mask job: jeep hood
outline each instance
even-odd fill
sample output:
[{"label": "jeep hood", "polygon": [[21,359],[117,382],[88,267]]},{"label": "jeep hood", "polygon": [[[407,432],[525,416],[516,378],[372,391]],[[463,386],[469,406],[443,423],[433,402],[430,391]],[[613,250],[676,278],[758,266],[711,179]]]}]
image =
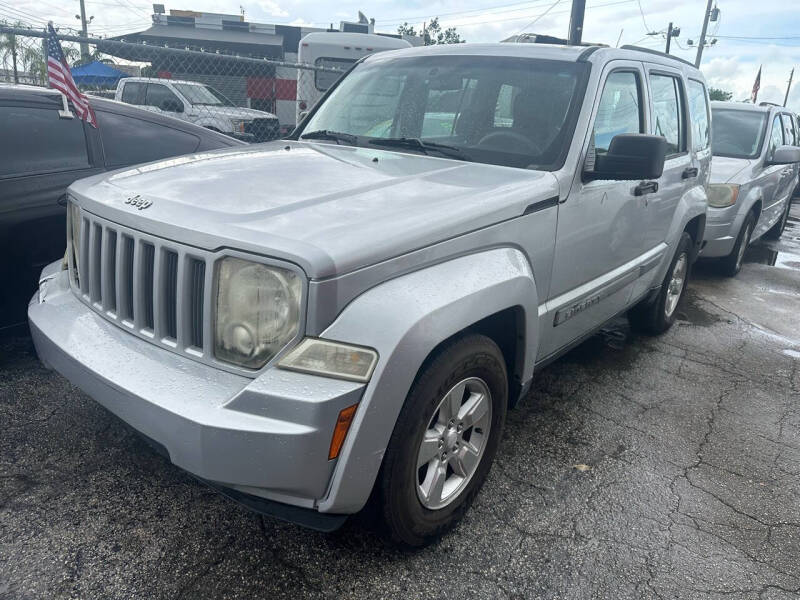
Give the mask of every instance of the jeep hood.
[{"label": "jeep hood", "polygon": [[756,162],[753,160],[718,156],[714,156],[711,162],[710,179],[710,183],[746,183],[746,181],[735,181],[735,178]]},{"label": "jeep hood", "polygon": [[[317,279],[345,273],[484,227],[522,215],[529,206],[558,195],[557,179],[552,173],[451,160],[431,156],[320,143],[285,141],[178,157],[76,181],[68,191],[85,209],[115,222],[171,240],[211,250],[232,248],[288,260],[301,266],[310,278]],[[124,201],[136,195],[152,204],[140,210]]]}]

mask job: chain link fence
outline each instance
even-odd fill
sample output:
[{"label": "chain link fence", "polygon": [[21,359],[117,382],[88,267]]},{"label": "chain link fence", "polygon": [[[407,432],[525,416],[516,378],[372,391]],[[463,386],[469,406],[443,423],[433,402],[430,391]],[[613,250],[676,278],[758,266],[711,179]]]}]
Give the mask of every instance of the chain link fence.
[{"label": "chain link fence", "polygon": [[[59,34],[59,39],[77,85],[86,94],[111,98],[197,124],[250,142],[262,142],[281,137],[293,129],[302,113],[311,108],[324,92],[344,71],[338,68],[204,51],[200,48],[176,48]],[[44,48],[45,32],[37,29],[0,24],[0,82],[47,87],[47,57]]]}]

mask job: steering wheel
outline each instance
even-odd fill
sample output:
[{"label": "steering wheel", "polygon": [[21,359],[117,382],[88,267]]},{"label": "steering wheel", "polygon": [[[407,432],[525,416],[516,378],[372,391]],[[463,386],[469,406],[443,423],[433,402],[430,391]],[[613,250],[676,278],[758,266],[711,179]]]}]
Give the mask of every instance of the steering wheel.
[{"label": "steering wheel", "polygon": [[494,149],[523,153],[524,154],[540,154],[540,149],[536,143],[526,136],[513,130],[506,131],[495,131],[488,134],[479,140],[477,146],[487,146]]}]

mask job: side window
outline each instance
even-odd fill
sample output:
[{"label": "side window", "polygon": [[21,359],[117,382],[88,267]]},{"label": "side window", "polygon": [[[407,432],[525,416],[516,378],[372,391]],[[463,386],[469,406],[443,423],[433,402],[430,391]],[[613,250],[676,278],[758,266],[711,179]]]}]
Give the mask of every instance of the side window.
[{"label": "side window", "polygon": [[197,136],[162,125],[140,119],[103,111],[97,111],[98,123],[105,156],[105,162],[108,167],[126,166],[193,152],[197,149],[200,140]]},{"label": "side window", "polygon": [[61,119],[58,115],[60,104],[56,108],[42,108],[7,106],[0,106],[0,140],[13,141],[13,143],[0,143],[0,178],[38,173],[59,172],[89,168],[90,166],[83,123],[79,118]]},{"label": "side window", "polygon": [[315,65],[326,68],[339,69],[340,73],[324,71],[314,71],[314,79],[316,89],[321,92],[327,91],[342,75],[346,71],[357,61],[355,59],[343,58],[334,58],[322,57],[315,60]]},{"label": "side window", "polygon": [[780,120],[780,115],[775,115],[770,132],[769,145],[767,153],[767,159],[770,160],[778,147],[784,144],[783,131],[783,126]]},{"label": "side window", "polygon": [[145,92],[147,84],[143,82],[124,82],[121,100],[126,103],[136,105],[141,105],[145,104]]},{"label": "side window", "polygon": [[653,112],[653,134],[665,137],[667,142],[667,155],[677,154],[685,150],[684,133],[681,86],[679,79],[673,76],[654,74],[650,74],[650,85],[652,94]]},{"label": "side window", "polygon": [[689,80],[688,85],[688,91],[691,120],[692,146],[694,151],[699,151],[707,148],[710,144],[709,111],[705,87],[702,83],[694,80]]},{"label": "side window", "polygon": [[612,138],[616,135],[626,133],[643,133],[643,128],[641,90],[638,74],[633,72],[619,71],[610,74],[605,83],[593,129],[595,149],[598,154],[606,153]]},{"label": "side window", "polygon": [[515,88],[508,84],[502,84],[499,90],[497,101],[495,106],[493,122],[493,127],[511,127],[513,124],[513,101],[515,97]]},{"label": "side window", "polygon": [[780,115],[783,122],[785,143],[789,145],[798,145],[797,133],[796,131],[794,119],[788,114],[784,114]]},{"label": "side window", "polygon": [[160,84],[154,84],[150,83],[147,87],[146,98],[146,105],[161,108],[162,108],[164,101],[173,101],[182,105],[182,102],[178,98],[167,86]]}]

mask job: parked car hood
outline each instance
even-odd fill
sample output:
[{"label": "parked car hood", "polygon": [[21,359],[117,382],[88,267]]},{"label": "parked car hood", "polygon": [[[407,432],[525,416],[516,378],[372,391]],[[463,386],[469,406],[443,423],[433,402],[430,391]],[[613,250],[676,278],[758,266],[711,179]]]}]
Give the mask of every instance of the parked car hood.
[{"label": "parked car hood", "polygon": [[237,119],[277,118],[274,114],[263,111],[241,107],[232,107],[196,104],[192,105],[194,110],[202,114],[212,114],[215,116],[220,116]]},{"label": "parked car hood", "polygon": [[714,156],[711,162],[710,179],[710,183],[745,183],[742,181],[734,181],[737,175],[744,174],[743,172],[750,167],[755,164],[755,160]]},{"label": "parked car hood", "polygon": [[[230,149],[169,159],[82,180],[70,186],[70,193],[85,209],[116,222],[169,239],[211,250],[234,248],[292,261],[301,266],[310,278],[323,278],[361,268],[504,220],[521,216],[529,205],[558,195],[557,179],[552,173],[443,159],[430,156],[319,143],[278,141],[244,149]],[[124,200],[137,195],[153,203],[140,211]]]}]

